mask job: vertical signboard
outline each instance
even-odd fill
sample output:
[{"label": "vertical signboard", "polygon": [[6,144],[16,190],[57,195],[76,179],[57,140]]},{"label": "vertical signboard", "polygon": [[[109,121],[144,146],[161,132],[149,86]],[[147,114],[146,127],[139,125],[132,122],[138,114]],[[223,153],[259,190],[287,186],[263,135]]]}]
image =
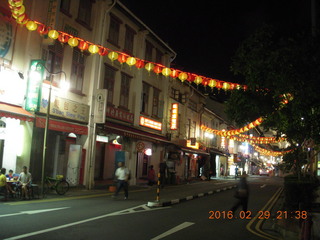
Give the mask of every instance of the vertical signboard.
[{"label": "vertical signboard", "polygon": [[170,129],[173,130],[177,130],[178,118],[178,103],[172,103],[171,114],[170,125]]},{"label": "vertical signboard", "polygon": [[30,64],[28,81],[26,99],[26,104],[25,109],[28,111],[38,111],[39,107],[40,91],[42,83],[44,71],[44,61],[42,60],[31,60]]},{"label": "vertical signboard", "polygon": [[107,89],[96,89],[95,93],[94,118],[94,122],[97,123],[105,123],[106,114],[107,100]]}]

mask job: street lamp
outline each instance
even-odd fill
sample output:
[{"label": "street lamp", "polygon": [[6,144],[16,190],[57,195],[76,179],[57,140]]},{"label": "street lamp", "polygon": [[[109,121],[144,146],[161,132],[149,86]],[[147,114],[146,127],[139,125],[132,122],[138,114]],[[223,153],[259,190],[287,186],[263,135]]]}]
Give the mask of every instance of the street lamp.
[{"label": "street lamp", "polygon": [[51,78],[55,75],[63,73],[64,74],[65,82],[66,80],[66,73],[63,71],[59,71],[54,73],[49,71],[43,64],[39,62],[37,65],[42,65],[42,66],[49,74],[49,89],[48,102],[46,114],[46,119],[44,132],[43,145],[42,165],[41,176],[41,192],[42,196],[44,195],[44,191],[45,171],[45,161],[47,146],[47,138],[49,125],[50,111],[51,102],[52,82],[53,78]]}]

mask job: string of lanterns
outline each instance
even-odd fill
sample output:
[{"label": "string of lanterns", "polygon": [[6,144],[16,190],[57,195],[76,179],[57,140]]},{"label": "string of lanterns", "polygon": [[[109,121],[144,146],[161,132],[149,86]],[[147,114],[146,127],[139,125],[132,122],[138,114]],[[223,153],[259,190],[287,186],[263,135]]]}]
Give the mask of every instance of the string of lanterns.
[{"label": "string of lanterns", "polygon": [[273,151],[265,149],[254,144],[250,144],[255,148],[255,150],[258,152],[264,155],[273,156],[275,157],[284,155],[285,154],[293,151],[293,149],[284,151]]},{"label": "string of lanterns", "polygon": [[101,56],[107,56],[112,62],[118,60],[121,64],[125,63],[130,66],[134,66],[139,69],[144,68],[149,72],[152,71],[157,74],[161,74],[166,77],[177,78],[182,82],[187,81],[195,83],[197,85],[201,84],[206,87],[221,89],[226,90],[241,90],[239,89],[247,90],[247,86],[241,84],[228,82],[216,79],[206,77],[172,68],[166,67],[164,65],[148,61],[134,57],[122,52],[112,50],[103,46],[91,42],[64,32],[53,29],[40,22],[29,19],[25,13],[25,8],[23,4],[23,0],[8,0],[12,15],[16,20],[18,24],[23,25],[30,31],[37,31],[42,36],[46,35],[53,40],[57,40],[64,44],[68,44],[71,48],[77,47],[82,51],[87,51],[93,54],[98,54]]},{"label": "string of lanterns", "polygon": [[[114,51],[110,49],[64,32],[53,29],[40,22],[29,19],[25,12],[25,8],[23,4],[23,0],[7,0],[13,17],[17,23],[26,27],[29,31],[33,31],[37,30],[39,34],[43,36],[46,35],[53,40],[57,40],[63,44],[67,43],[72,48],[77,47],[82,51],[87,51],[93,54],[98,54],[102,57],[107,56],[112,61],[118,61],[122,64],[125,63],[130,66],[134,66],[139,69],[145,68],[148,72],[152,71],[157,74],[161,74],[166,77],[177,78],[182,82],[186,81],[193,82],[197,85],[201,84],[206,87],[228,90],[241,90],[239,89],[247,90],[247,85],[228,82],[206,77],[172,68],[165,67],[164,65],[148,61],[134,57],[122,52]],[[246,132],[262,123],[264,119],[261,117],[241,128],[236,130],[226,131],[222,131],[208,128],[204,126],[200,126],[203,130],[225,137],[248,141],[251,143],[258,142],[270,143],[276,140],[272,138],[266,138],[262,139],[261,137],[256,139],[245,137],[248,135],[242,135],[240,134]],[[292,99],[292,95],[286,94],[290,97],[284,97],[280,107],[281,108]],[[259,147],[255,146],[262,151],[269,151]],[[234,136],[239,134],[239,137]]]}]

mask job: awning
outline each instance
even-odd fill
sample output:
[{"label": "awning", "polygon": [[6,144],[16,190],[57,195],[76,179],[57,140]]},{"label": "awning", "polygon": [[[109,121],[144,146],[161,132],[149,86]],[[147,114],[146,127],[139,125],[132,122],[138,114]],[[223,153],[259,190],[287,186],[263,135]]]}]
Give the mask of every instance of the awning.
[{"label": "awning", "polygon": [[165,136],[155,134],[155,133],[146,132],[129,126],[126,126],[110,122],[105,123],[105,128],[108,132],[132,138],[134,138],[146,141],[154,142],[158,142],[171,143]]},{"label": "awning", "polygon": [[[50,119],[49,120],[49,129],[51,130],[65,132],[73,133],[83,135],[87,135],[88,133],[88,127],[85,125],[83,125],[72,123],[61,121]],[[46,119],[41,117],[36,117],[36,127],[43,128],[45,128]]]},{"label": "awning", "polygon": [[0,103],[0,117],[5,117],[19,119],[25,121],[30,121],[30,122],[34,121],[34,117],[33,114],[30,113],[21,107],[3,103]]},{"label": "awning", "polygon": [[185,152],[196,154],[203,155],[210,155],[209,153],[204,150],[200,149],[196,149],[184,147],[180,147],[181,150]]}]

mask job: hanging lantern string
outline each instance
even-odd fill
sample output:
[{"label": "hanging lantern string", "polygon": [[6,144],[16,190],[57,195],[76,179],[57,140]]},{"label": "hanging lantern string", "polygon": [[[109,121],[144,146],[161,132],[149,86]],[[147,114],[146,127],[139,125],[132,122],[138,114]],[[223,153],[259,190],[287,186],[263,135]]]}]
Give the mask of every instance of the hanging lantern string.
[{"label": "hanging lantern string", "polygon": [[[145,67],[148,72],[153,71],[157,74],[161,74],[167,77],[178,78],[182,81],[186,80],[190,82],[193,82],[198,85],[201,84],[204,86],[208,86],[212,88],[216,88],[226,90],[241,90],[239,89],[247,90],[247,86],[241,84],[228,82],[216,79],[206,77],[172,68],[168,68],[159,63],[155,63],[134,57],[122,52],[109,49],[99,44],[94,43],[61,31],[59,31],[47,26],[41,22],[29,19],[25,13],[25,8],[23,5],[23,0],[7,0],[12,13],[12,17],[16,18],[18,23],[27,27],[31,31],[36,30],[36,25],[41,26],[41,29],[37,31],[42,35],[47,35],[49,31],[52,31],[52,39],[58,39],[62,43],[68,43],[72,47],[79,47],[80,42],[84,42],[83,50],[87,50],[93,54],[99,53],[101,56],[105,56],[109,52],[117,52],[119,59],[112,59],[117,60],[121,63],[126,62],[129,66],[134,65],[138,68]],[[29,21],[31,23],[27,26],[26,26]],[[129,57],[131,61],[127,61]],[[59,38],[60,34],[62,36]],[[181,74],[184,73],[185,75]]]}]

